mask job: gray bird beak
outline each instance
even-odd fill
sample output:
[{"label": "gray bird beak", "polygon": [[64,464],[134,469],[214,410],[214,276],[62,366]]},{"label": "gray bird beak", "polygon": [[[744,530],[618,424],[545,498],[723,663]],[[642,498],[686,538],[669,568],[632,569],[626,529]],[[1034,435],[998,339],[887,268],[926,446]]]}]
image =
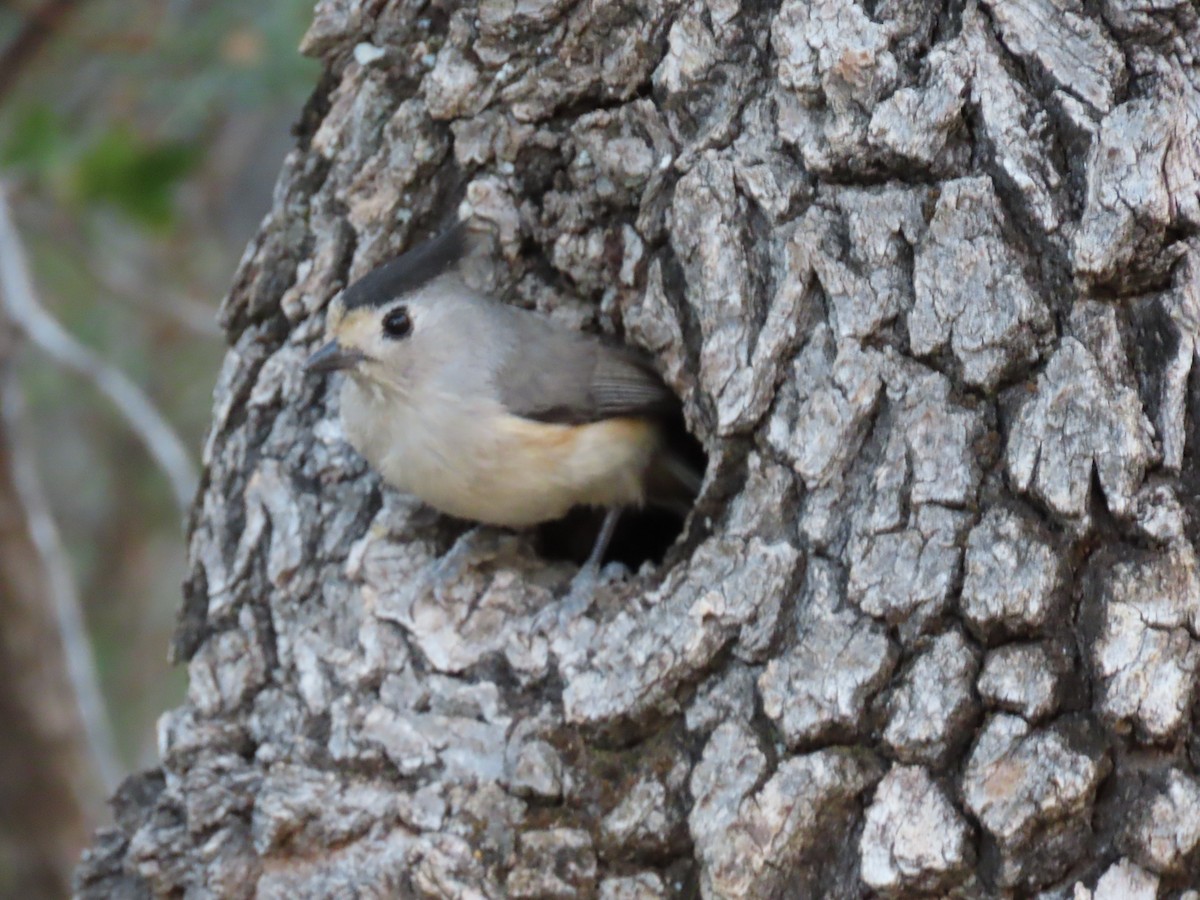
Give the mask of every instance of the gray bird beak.
[{"label": "gray bird beak", "polygon": [[328,373],[353,367],[366,358],[365,354],[358,350],[342,348],[336,341],[331,341],[312,354],[305,363],[306,370],[315,373]]}]

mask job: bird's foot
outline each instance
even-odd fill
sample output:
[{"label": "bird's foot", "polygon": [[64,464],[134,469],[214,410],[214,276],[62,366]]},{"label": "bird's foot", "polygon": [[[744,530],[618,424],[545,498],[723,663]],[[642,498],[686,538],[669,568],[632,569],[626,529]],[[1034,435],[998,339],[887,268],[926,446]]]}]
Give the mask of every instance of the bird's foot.
[{"label": "bird's foot", "polygon": [[594,563],[590,562],[582,567],[573,578],[567,591],[562,598],[544,608],[535,619],[534,626],[535,630],[547,630],[553,627],[562,628],[587,613],[596,597],[597,592],[601,586],[617,581],[626,576],[629,571],[622,564],[614,562],[607,565],[602,569]]},{"label": "bird's foot", "polygon": [[589,562],[580,569],[573,578],[568,592],[558,604],[559,610],[559,618],[573,619],[586,613],[592,602],[600,582],[600,568],[594,563]]},{"label": "bird's foot", "polygon": [[442,605],[447,601],[446,591],[461,580],[468,567],[481,560],[493,558],[497,554],[502,535],[489,528],[474,528],[459,537],[446,554],[441,557],[427,570],[424,587],[433,593],[435,599]]}]

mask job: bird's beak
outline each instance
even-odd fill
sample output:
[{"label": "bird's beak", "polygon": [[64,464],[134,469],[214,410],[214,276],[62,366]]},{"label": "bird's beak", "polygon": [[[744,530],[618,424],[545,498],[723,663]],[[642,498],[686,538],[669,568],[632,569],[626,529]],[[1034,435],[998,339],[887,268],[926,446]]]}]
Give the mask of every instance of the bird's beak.
[{"label": "bird's beak", "polygon": [[335,341],[330,341],[311,355],[306,362],[305,367],[307,371],[315,373],[327,373],[354,367],[366,358],[365,354],[355,349],[344,349]]}]

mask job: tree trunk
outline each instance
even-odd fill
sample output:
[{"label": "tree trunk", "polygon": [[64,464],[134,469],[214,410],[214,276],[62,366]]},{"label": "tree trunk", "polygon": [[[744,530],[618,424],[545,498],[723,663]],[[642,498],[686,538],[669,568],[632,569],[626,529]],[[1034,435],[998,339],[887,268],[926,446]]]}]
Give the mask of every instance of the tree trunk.
[{"label": "tree trunk", "polygon": [[[7,409],[0,416],[0,623],[0,809],[0,896],[38,900],[52,900],[67,894],[72,869],[96,821],[104,792],[87,739],[87,733],[70,677],[71,667],[55,613],[52,575],[43,564],[45,560],[22,488],[16,444]],[[0,313],[0,404],[8,404],[15,341],[10,322]]]},{"label": "tree trunk", "polygon": [[[1060,896],[1167,897],[1200,880],[1200,743],[1194,731],[1200,640],[1193,359],[1200,319],[1200,14],[1188,0],[986,0],[982,2],[563,2],[448,4],[322,0],[303,48],[327,62],[260,234],[248,250],[224,312],[232,346],[218,383],[176,650],[190,664],[189,702],[161,720],[162,770],[129,781],[117,798],[118,827],[102,833],[77,875],[80,896],[793,897],[998,896],[1050,888]],[[434,589],[427,574],[462,528],[383,486],[341,438],[335,393],[301,369],[321,333],[324,303],[350,280],[444,224],[461,201],[496,227],[511,300],[613,331],[654,353],[710,456],[705,488],[685,531],[662,564],[603,587],[586,617],[542,616],[572,569],[540,557],[529,537],[482,530],[458,579]]]}]

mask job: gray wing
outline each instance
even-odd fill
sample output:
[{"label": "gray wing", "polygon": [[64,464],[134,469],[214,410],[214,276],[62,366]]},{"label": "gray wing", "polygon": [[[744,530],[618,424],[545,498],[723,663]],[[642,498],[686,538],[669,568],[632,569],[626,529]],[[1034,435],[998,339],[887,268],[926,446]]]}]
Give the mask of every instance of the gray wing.
[{"label": "gray wing", "polygon": [[495,375],[502,402],[515,415],[543,422],[581,424],[628,415],[667,415],[679,404],[646,359],[628,348],[609,345],[597,337],[561,329],[531,313],[511,310],[514,339]]}]

